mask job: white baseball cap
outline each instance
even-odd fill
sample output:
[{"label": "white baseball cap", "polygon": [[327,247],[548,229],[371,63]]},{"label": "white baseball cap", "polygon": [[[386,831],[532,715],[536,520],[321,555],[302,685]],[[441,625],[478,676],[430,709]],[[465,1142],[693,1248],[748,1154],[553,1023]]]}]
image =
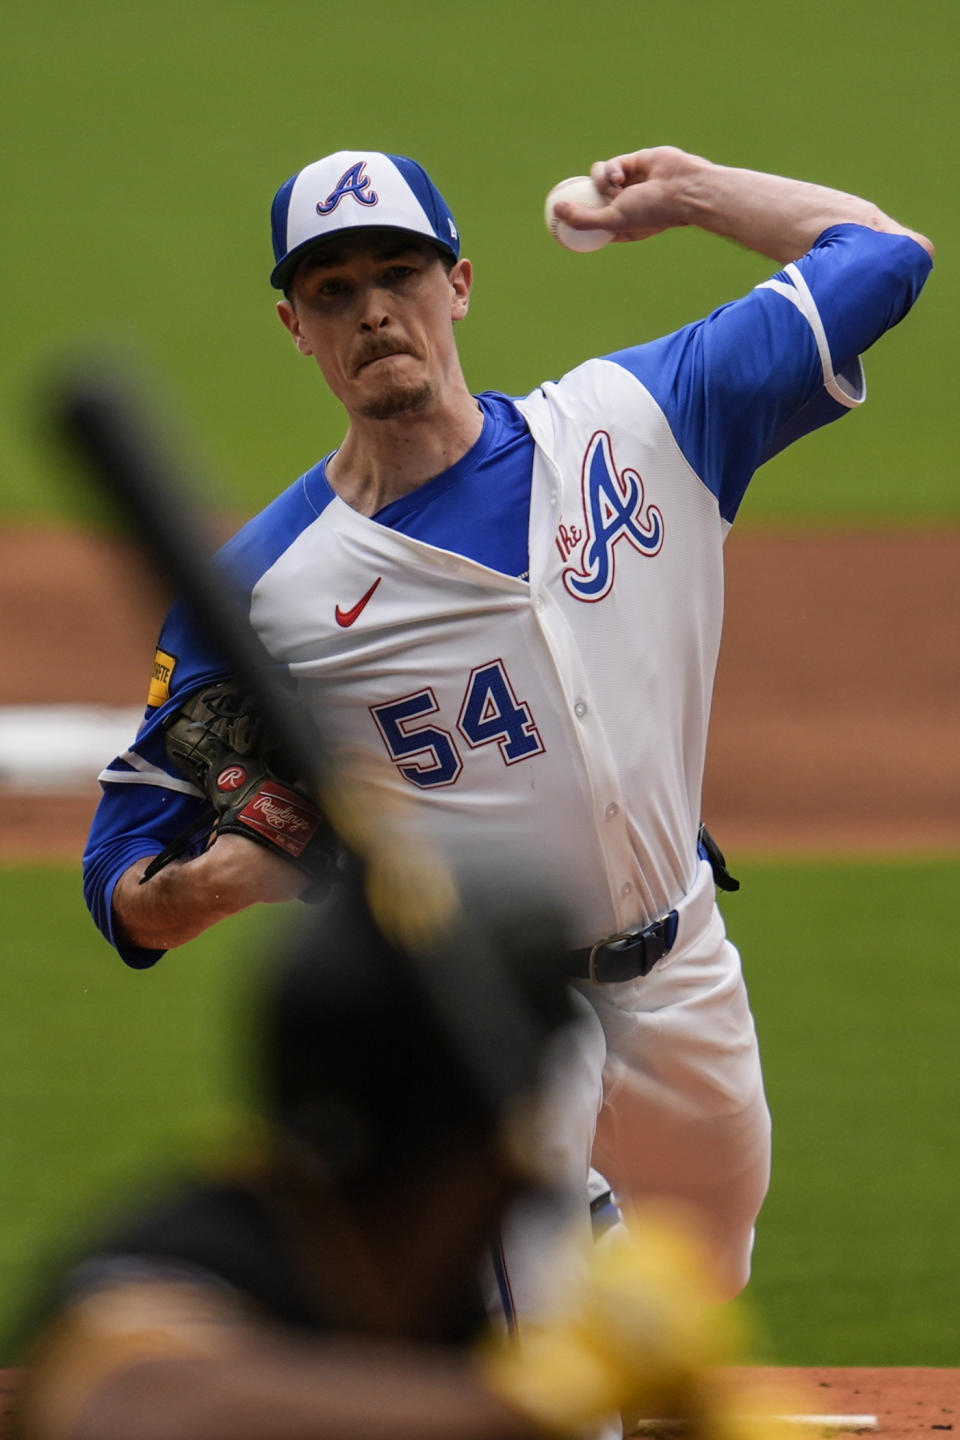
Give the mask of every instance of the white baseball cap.
[{"label": "white baseball cap", "polygon": [[275,265],[270,278],[273,288],[284,289],[307,250],[337,233],[371,227],[404,230],[423,237],[458,258],[461,241],[449,207],[421,165],[406,157],[377,152],[342,150],[317,160],[286,181],[274,198],[271,214]]}]

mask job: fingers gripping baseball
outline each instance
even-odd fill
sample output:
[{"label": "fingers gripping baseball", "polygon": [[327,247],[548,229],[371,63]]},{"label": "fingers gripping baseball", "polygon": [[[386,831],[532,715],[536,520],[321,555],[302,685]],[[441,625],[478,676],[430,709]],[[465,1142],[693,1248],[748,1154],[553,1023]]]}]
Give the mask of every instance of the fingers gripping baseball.
[{"label": "fingers gripping baseball", "polygon": [[591,168],[590,177],[599,197],[607,203],[600,209],[565,200],[558,201],[555,210],[557,218],[575,230],[604,229],[610,232],[615,242],[638,241],[688,223],[688,188],[699,166],[707,163],[674,147],[655,147],[597,162]]},{"label": "fingers gripping baseball", "polygon": [[601,194],[612,201],[626,188],[648,182],[671,182],[683,177],[698,158],[672,146],[657,146],[626,153],[607,160],[595,162],[591,169],[591,178]]}]

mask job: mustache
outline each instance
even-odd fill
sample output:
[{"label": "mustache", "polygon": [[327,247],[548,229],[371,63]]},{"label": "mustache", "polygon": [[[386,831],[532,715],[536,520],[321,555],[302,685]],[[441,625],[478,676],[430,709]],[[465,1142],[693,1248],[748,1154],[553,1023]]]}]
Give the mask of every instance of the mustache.
[{"label": "mustache", "polygon": [[382,357],[398,354],[408,354],[415,358],[421,358],[417,350],[411,345],[384,338],[369,342],[356,356],[353,369],[355,374],[367,364]]}]

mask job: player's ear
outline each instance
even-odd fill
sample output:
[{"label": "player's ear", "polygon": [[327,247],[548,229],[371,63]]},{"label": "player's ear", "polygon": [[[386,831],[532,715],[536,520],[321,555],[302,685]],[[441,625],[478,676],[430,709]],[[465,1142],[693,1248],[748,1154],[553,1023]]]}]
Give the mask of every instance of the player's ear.
[{"label": "player's ear", "polygon": [[291,335],[299,351],[306,356],[313,353],[303,333],[295,307],[292,303],[285,299],[277,302],[277,311],[279,318]]},{"label": "player's ear", "polygon": [[473,280],[473,271],[471,262],[467,259],[458,261],[449,272],[449,280],[452,292],[451,305],[452,318],[455,322],[464,319],[468,313],[470,296]]}]

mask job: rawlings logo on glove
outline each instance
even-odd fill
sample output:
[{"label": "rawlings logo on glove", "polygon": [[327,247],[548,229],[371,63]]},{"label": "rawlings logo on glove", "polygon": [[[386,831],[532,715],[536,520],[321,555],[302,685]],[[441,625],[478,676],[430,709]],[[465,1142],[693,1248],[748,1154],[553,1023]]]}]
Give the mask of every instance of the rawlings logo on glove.
[{"label": "rawlings logo on glove", "polygon": [[[258,837],[276,845],[292,858],[299,858],[322,824],[322,817],[313,808],[293,797],[290,791],[265,780],[260,788],[239,814],[238,820],[256,832]],[[224,789],[217,780],[218,791]]]},{"label": "rawlings logo on glove", "polygon": [[[202,789],[212,806],[213,817],[207,831],[215,834],[236,833],[276,851],[316,881],[329,880],[335,862],[336,838],[324,816],[304,787],[281,748],[268,733],[252,698],[231,681],[209,685],[193,693],[165,722],[167,754],[179,771]],[[149,878],[197,839],[194,827],[187,836],[179,836],[148,867],[143,879]]]}]

